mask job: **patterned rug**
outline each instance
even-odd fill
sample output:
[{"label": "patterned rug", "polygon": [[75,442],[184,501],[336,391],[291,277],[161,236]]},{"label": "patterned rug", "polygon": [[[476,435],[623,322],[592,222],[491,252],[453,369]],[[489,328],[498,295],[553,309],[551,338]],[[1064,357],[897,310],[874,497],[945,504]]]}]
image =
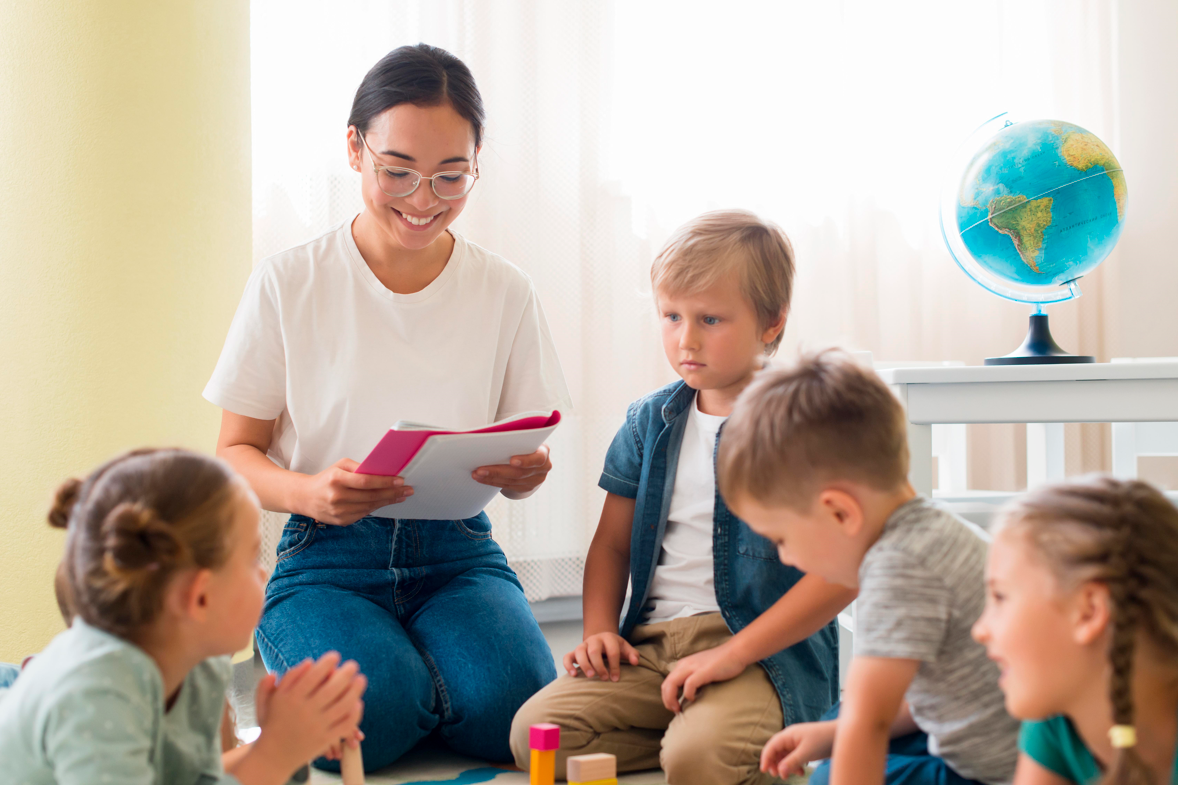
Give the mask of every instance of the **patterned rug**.
[{"label": "patterned rug", "polygon": [[[529,775],[512,767],[490,765],[484,762],[462,757],[444,749],[428,747],[412,751],[393,766],[366,775],[366,782],[370,785],[431,785],[445,783],[452,785],[473,785],[477,783],[492,783],[496,785],[529,785]],[[619,785],[665,785],[666,779],[662,771],[654,771],[625,774],[618,777]],[[312,769],[311,785],[341,782],[340,776]]]}]

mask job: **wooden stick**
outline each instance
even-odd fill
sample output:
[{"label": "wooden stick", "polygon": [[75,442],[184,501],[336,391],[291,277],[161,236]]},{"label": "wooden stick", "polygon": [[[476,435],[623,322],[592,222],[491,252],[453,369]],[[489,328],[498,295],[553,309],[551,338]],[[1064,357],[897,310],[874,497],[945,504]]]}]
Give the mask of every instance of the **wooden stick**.
[{"label": "wooden stick", "polygon": [[354,748],[344,741],[341,759],[341,773],[343,785],[365,785],[364,770],[361,751],[359,744]]}]

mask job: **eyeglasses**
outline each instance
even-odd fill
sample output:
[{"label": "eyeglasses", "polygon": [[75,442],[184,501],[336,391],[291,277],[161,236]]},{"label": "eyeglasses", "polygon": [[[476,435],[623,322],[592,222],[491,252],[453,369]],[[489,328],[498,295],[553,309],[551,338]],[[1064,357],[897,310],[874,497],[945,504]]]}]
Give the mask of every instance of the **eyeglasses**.
[{"label": "eyeglasses", "polygon": [[415,192],[423,180],[430,181],[432,189],[436,196],[443,200],[454,200],[462,198],[470,192],[479,176],[477,169],[477,152],[473,164],[474,172],[451,171],[441,172],[429,177],[425,177],[417,171],[402,167],[380,166],[375,163],[375,155],[362,133],[358,133],[364,145],[368,149],[379,188],[382,192],[391,197],[407,197]]}]

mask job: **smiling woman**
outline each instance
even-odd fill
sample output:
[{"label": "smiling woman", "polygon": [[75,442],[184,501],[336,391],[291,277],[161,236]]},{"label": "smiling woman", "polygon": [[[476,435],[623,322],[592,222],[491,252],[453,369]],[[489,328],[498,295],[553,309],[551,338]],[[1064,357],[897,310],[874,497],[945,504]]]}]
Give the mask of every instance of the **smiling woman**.
[{"label": "smiling woman", "polygon": [[[544,315],[530,279],[516,267],[450,230],[475,184],[483,126],[482,100],[467,66],[444,50],[422,44],[393,50],[364,77],[353,104],[347,131],[347,161],[361,175],[362,211],[320,237],[260,262],[249,282],[205,396],[224,410],[218,452],[249,479],[264,507],[293,514],[284,530],[257,637],[266,668],[277,673],[332,649],[358,662],[368,677],[365,762],[372,769],[388,765],[435,729],[458,752],[491,760],[511,760],[507,734],[516,708],[555,676],[552,658],[515,574],[492,538],[486,513],[465,521],[418,521],[381,516],[413,492],[400,478],[355,474],[358,463],[397,418],[468,430],[528,410],[568,409],[568,393]],[[481,467],[473,476],[513,500],[531,495],[551,470],[547,446],[508,465]]]}]

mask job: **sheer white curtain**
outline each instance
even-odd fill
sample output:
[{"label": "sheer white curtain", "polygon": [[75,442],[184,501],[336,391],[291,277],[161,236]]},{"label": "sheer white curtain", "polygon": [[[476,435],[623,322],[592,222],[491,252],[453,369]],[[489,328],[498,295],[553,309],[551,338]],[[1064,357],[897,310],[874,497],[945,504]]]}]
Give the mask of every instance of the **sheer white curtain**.
[{"label": "sheer white curtain", "polygon": [[[522,503],[497,502],[489,509],[500,541],[533,599],[579,593],[582,558],[601,506],[596,480],[606,448],[632,399],[673,378],[659,346],[648,282],[650,256],[677,224],[706,209],[737,206],[753,209],[785,226],[798,251],[798,287],[782,353],[837,342],[893,359],[956,359],[974,362],[1017,346],[1026,325],[1026,309],[1000,301],[969,282],[944,252],[935,218],[944,160],[974,127],[1000,111],[1065,119],[1086,127],[1117,149],[1115,81],[1116,0],[983,0],[968,5],[918,0],[826,3],[641,1],[401,0],[397,2],[254,0],[252,7],[254,214],[255,260],[307,239],[359,210],[358,176],[345,165],[345,122],[354,92],[367,68],[396,45],[425,41],[453,51],[470,65],[487,103],[488,125],[480,182],[457,228],[472,240],[508,258],[534,278],[545,305],[577,408],[553,441],[554,472],[537,496]],[[1102,354],[1102,292],[1115,258],[1085,282],[1083,300],[1051,309],[1058,339],[1075,351]],[[1007,485],[1018,471],[1018,435],[1011,427],[976,438],[976,484]],[[1087,432],[1076,460],[1094,461],[1100,432]]]}]

